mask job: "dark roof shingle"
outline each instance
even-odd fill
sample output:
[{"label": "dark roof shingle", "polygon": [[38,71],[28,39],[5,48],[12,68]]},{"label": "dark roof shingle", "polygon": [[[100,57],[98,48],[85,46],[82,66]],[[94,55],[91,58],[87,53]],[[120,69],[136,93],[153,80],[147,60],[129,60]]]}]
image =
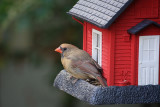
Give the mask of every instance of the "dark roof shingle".
[{"label": "dark roof shingle", "polygon": [[99,27],[104,28],[108,28],[121,13],[126,9],[133,0],[79,0],[68,13],[71,15],[79,18],[89,22]]},{"label": "dark roof shingle", "polygon": [[158,27],[160,27],[160,23],[159,25],[158,23],[151,20],[143,20],[143,21],[139,23],[135,26],[134,26],[128,30],[128,33],[135,34],[136,34],[140,31],[147,27],[148,26],[152,24]]}]

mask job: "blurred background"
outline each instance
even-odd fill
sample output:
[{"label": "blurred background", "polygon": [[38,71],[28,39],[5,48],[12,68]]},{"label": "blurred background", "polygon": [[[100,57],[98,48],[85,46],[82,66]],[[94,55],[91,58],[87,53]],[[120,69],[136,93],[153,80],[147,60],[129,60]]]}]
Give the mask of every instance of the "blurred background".
[{"label": "blurred background", "polygon": [[[55,78],[59,71],[63,69],[60,60],[60,55],[53,50],[63,43],[70,43],[82,48],[82,43],[83,27],[78,23],[71,18],[71,16],[66,13],[78,0],[0,0],[0,107],[92,107],[92,105],[80,101],[64,92],[57,89],[52,85]],[[119,107],[136,106],[143,107],[147,106],[152,107],[158,107],[158,104],[146,105],[141,105],[135,104],[133,105],[103,105],[102,107],[114,106]]]}]

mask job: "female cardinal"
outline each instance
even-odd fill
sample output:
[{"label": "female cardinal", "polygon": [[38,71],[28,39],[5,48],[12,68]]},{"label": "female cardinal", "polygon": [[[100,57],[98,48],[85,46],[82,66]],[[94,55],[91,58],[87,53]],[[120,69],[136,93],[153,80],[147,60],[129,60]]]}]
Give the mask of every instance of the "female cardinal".
[{"label": "female cardinal", "polygon": [[85,79],[83,80],[90,79],[95,79],[99,81],[102,86],[107,86],[105,79],[102,77],[101,73],[102,69],[101,68],[93,58],[92,60],[92,57],[86,52],[78,48],[77,47],[70,44],[63,43],[65,44],[61,44],[56,50],[55,48],[55,51],[60,53],[61,55],[61,61],[64,68],[67,72],[68,72],[74,77],[78,79]]}]

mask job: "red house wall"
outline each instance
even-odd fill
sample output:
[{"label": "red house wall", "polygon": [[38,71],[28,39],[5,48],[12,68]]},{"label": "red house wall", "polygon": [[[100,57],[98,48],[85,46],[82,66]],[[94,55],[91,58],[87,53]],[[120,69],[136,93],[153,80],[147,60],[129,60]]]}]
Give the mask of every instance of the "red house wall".
[{"label": "red house wall", "polygon": [[114,58],[112,53],[115,53],[113,52],[114,50],[114,34],[115,32],[113,31],[114,27],[112,27],[109,29],[102,29],[95,26],[89,23],[85,22],[84,23],[84,35],[83,33],[84,37],[83,39],[84,43],[83,41],[84,45],[83,43],[83,49],[89,53],[91,56],[92,54],[92,29],[95,29],[102,32],[102,67],[104,72],[103,73],[104,76],[107,80],[107,84],[109,85],[113,85],[114,78],[110,78],[110,75],[114,75],[113,73],[115,72],[109,72],[114,70],[114,61],[113,57]]},{"label": "red house wall", "polygon": [[[115,21],[108,29],[102,29],[95,26],[89,23],[85,22],[84,25],[84,50],[86,50],[91,56],[92,52],[92,30],[93,28],[102,32],[102,67],[104,71],[104,75],[107,80],[108,85],[111,86],[113,85],[120,86],[124,85],[122,80],[127,80],[130,84],[128,85],[137,85],[138,83],[138,46],[139,36],[137,35],[128,35],[127,30],[139,23],[145,19],[149,19],[157,22],[160,23],[160,7],[160,0],[134,0],[131,4]],[[145,29],[140,33],[144,35],[150,34],[154,35],[154,33],[152,32],[160,33],[160,28],[155,31],[152,29],[155,28],[151,26],[151,28]]]},{"label": "red house wall", "polygon": [[[148,1],[142,0],[135,0],[119,17],[115,22],[116,26],[116,30],[115,51],[115,85],[120,85],[119,82],[121,78],[125,78],[126,80],[130,82],[131,85],[136,85],[138,84],[137,80],[138,81],[138,53],[134,54],[136,50],[140,48],[138,47],[134,47],[137,43],[135,42],[140,41],[136,39],[140,37],[138,36],[137,35],[135,39],[131,35],[130,40],[125,40],[125,37],[128,36],[130,37],[130,35],[128,35],[126,34],[127,30],[139,23],[146,18],[157,22],[160,22],[160,19],[157,13],[156,12],[154,13],[148,11],[148,16],[145,10],[143,13],[139,13],[139,12],[141,9],[146,10],[142,8],[143,6],[144,5],[149,6],[151,2],[157,3],[157,5],[153,4],[156,6],[158,6],[158,1],[159,0],[146,0]],[[156,33],[152,33],[156,31],[153,30],[147,31],[149,29],[144,29],[145,34],[142,35],[145,35],[150,34],[154,35]],[[160,29],[157,28],[157,33],[160,32]],[[155,9],[150,9],[150,11],[152,11]],[[155,10],[155,11],[158,10],[158,7]],[[123,75],[122,72],[125,72]],[[147,7],[149,8],[151,8],[152,7]],[[147,10],[149,9],[146,8],[146,9]],[[141,5],[142,7],[140,7]],[[136,58],[137,60],[135,60]],[[138,14],[137,13],[138,11]],[[156,17],[158,18],[155,18]]]}]

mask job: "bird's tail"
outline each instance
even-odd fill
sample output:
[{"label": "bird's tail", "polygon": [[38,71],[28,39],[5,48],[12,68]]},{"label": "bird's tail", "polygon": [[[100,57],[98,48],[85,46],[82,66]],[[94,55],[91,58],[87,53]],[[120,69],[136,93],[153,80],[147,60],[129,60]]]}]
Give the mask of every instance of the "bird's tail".
[{"label": "bird's tail", "polygon": [[103,87],[106,87],[107,86],[107,82],[106,81],[103,77],[99,76],[96,77],[97,79]]}]

